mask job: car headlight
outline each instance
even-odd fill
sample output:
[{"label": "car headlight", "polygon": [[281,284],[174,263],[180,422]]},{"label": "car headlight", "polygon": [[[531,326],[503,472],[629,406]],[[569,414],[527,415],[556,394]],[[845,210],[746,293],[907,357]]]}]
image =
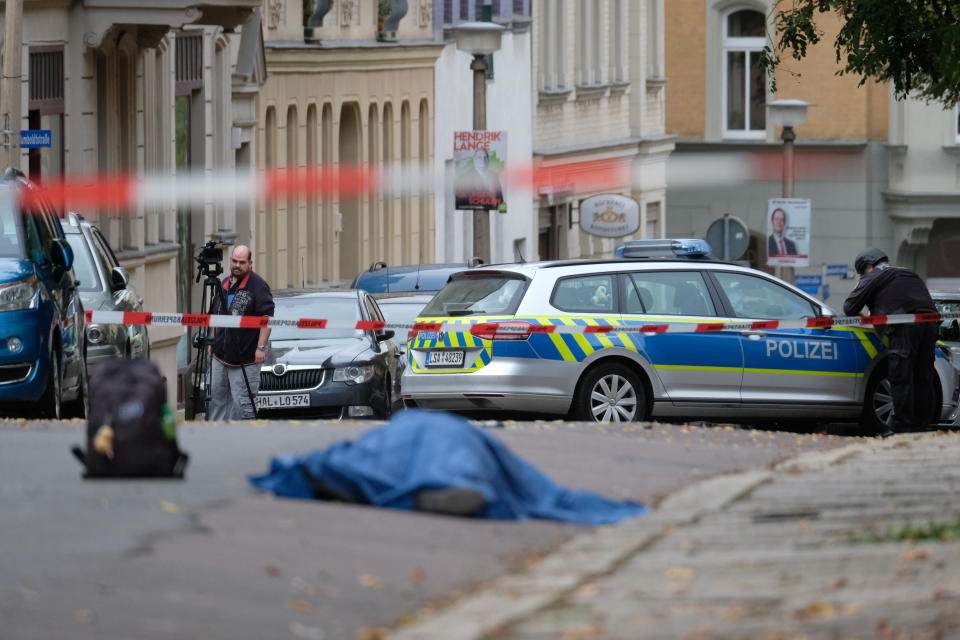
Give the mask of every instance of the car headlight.
[{"label": "car headlight", "polygon": [[14,311],[34,308],[36,304],[39,287],[39,282],[37,276],[29,276],[27,278],[10,283],[0,284],[0,312],[5,311]]},{"label": "car headlight", "polygon": [[92,344],[97,345],[102,343],[105,339],[105,335],[101,327],[96,324],[87,325],[87,341]]},{"label": "car headlight", "polygon": [[350,384],[360,384],[368,381],[374,376],[374,365],[366,364],[368,365],[353,365],[335,369],[333,379],[335,381],[341,381]]}]

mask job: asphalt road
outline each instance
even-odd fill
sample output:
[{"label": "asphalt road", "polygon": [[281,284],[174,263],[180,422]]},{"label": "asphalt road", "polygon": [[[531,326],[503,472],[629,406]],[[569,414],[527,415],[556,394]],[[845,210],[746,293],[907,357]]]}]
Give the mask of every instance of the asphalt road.
[{"label": "asphalt road", "polygon": [[[180,427],[181,446],[192,455],[186,481],[81,481],[79,466],[67,449],[82,440],[83,422],[51,423],[0,421],[0,640],[48,638],[229,639],[253,638],[376,639],[380,628],[393,626],[499,575],[526,566],[584,527],[543,521],[505,522],[471,520],[329,503],[278,499],[253,491],[245,477],[265,471],[271,455],[306,452],[361,433],[375,424],[296,422],[247,424],[186,423]],[[662,497],[697,479],[771,464],[807,450],[843,446],[847,438],[720,428],[634,425],[621,429],[551,422],[547,423],[508,423],[494,432],[516,452],[565,485],[655,505]]]}]

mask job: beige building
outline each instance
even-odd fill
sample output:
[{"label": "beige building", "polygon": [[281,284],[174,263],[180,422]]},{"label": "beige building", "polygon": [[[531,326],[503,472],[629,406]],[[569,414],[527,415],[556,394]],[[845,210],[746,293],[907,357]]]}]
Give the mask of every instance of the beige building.
[{"label": "beige building", "polygon": [[[741,219],[751,231],[751,245],[745,257],[755,267],[766,268],[767,200],[782,196],[782,132],[768,121],[766,104],[773,99],[799,99],[810,103],[806,122],[796,128],[795,197],[812,199],[810,266],[796,269],[797,274],[821,275],[824,264],[852,265],[854,256],[865,246],[880,246],[896,257],[892,225],[884,203],[887,184],[889,87],[870,82],[860,88],[858,77],[836,75],[837,65],[832,43],[841,23],[828,13],[817,18],[824,32],[822,44],[811,48],[802,62],[786,58],[776,77],[777,93],[772,95],[767,77],[757,66],[758,56],[773,31],[774,0],[670,0],[666,5],[667,132],[677,135],[677,145],[668,169],[668,235],[703,237],[711,223],[728,213]],[[831,305],[837,302],[853,287],[853,279],[828,278]]]},{"label": "beige building", "polygon": [[[375,0],[341,0],[318,2],[267,0],[264,4],[266,61],[270,74],[258,101],[259,170],[272,173],[314,167],[369,168],[396,163],[416,163],[429,167],[433,164],[434,66],[443,46],[434,39],[432,1],[382,2]],[[260,205],[255,222],[255,268],[276,288],[327,283],[349,283],[356,274],[376,261],[399,264],[433,261],[435,255],[433,199],[412,194],[385,197],[379,194],[313,196],[290,194]],[[377,11],[381,6],[390,11],[385,16]]]},{"label": "beige building", "polygon": [[[557,184],[540,190],[535,196],[540,259],[588,256],[611,256],[615,245],[627,239],[660,236],[664,229],[664,209],[666,198],[666,161],[673,148],[673,137],[666,135],[664,119],[664,4],[664,0],[537,0],[534,4],[534,160],[540,167],[554,167],[576,163],[594,176],[607,167],[627,167],[626,175],[602,185]],[[634,198],[640,204],[640,226],[634,234],[616,239],[602,238],[587,234],[578,226],[580,204],[584,198],[601,193],[614,193]]]},{"label": "beige building", "polygon": [[[130,0],[25,0],[22,31],[22,129],[41,128],[53,130],[52,148],[21,153],[21,168],[40,180],[63,174],[95,180],[98,173],[173,176],[178,171],[210,172],[230,169],[253,153],[254,97],[263,72],[257,13],[261,0],[153,0],[147,3]],[[181,207],[172,199],[162,206],[78,211],[101,227],[121,263],[127,268],[148,312],[197,311],[198,292],[193,280],[195,247],[213,235],[233,236],[238,211],[250,210],[251,202],[208,202],[192,208]],[[167,377],[170,397],[184,399],[183,387],[178,388],[178,372],[186,367],[188,352],[182,328],[153,326],[150,330],[151,356]],[[253,28],[241,29],[252,20]]]}]

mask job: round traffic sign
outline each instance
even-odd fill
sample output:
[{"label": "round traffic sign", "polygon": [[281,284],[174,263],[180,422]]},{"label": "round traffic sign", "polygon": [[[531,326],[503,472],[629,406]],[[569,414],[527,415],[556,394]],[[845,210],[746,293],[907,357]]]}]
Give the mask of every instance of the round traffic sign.
[{"label": "round traffic sign", "polygon": [[712,222],[707,231],[705,238],[711,247],[713,256],[723,260],[739,260],[748,249],[750,236],[748,228],[741,220],[728,214],[724,214],[724,216]]}]

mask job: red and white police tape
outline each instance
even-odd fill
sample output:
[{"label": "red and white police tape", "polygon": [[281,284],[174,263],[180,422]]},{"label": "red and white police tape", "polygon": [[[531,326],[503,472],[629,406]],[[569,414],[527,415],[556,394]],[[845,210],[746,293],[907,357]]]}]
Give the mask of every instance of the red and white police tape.
[{"label": "red and white police tape", "polygon": [[533,324],[522,320],[514,321],[476,323],[460,322],[420,322],[412,324],[399,324],[376,321],[362,321],[350,323],[325,319],[305,318],[290,319],[261,316],[248,316],[139,312],[85,311],[87,322],[105,324],[144,325],[169,325],[191,327],[237,328],[290,328],[324,330],[361,330],[406,329],[414,333],[421,331],[455,331],[468,332],[483,339],[508,340],[525,339],[533,334],[586,334],[639,333],[649,335],[665,333],[704,333],[726,331],[761,331],[765,330],[846,327],[869,327],[942,321],[960,318],[960,313],[934,313],[812,318],[797,320],[768,320],[744,322],[661,322],[626,326],[567,324]]}]

